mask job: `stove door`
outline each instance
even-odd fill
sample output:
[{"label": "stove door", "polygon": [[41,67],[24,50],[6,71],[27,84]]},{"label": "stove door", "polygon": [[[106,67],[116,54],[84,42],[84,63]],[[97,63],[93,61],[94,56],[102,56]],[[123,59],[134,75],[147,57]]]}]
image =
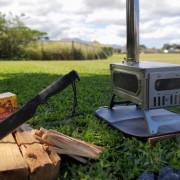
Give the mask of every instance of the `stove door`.
[{"label": "stove door", "polygon": [[134,103],[138,104],[142,103],[143,99],[143,95],[144,93],[142,90],[143,78],[140,72],[134,72],[126,70],[116,68],[111,70],[111,82],[113,93],[121,97],[126,100],[128,100]]},{"label": "stove door", "polygon": [[162,73],[150,73],[149,78],[149,108],[151,109],[165,107],[176,106],[180,105],[180,72],[164,72]]}]

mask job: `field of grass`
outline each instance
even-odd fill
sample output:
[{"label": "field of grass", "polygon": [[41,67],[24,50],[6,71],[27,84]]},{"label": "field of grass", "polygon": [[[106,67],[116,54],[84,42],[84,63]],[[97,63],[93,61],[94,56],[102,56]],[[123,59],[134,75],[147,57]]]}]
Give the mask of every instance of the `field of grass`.
[{"label": "field of grass", "polygon": [[[122,179],[136,179],[142,172],[147,171],[157,173],[161,167],[167,166],[172,166],[173,168],[180,169],[180,139],[176,139],[172,141],[160,142],[155,147],[151,147],[148,143],[142,142],[134,138],[126,137],[120,132],[110,126],[105,122],[99,119],[94,115],[94,111],[99,107],[108,105],[111,97],[110,77],[109,64],[113,62],[121,61],[125,55],[116,55],[107,60],[79,61],[0,61],[0,93],[9,91],[17,94],[18,102],[19,106],[21,106],[39,92],[61,76],[67,73],[73,69],[77,70],[82,81],[76,83],[77,89],[78,105],[76,115],[75,117],[71,117],[71,113],[73,102],[73,94],[71,86],[70,86],[62,92],[50,99],[48,107],[47,105],[39,107],[36,114],[29,122],[34,128],[44,127],[54,129],[66,134],[106,148],[106,150],[101,156],[99,160],[95,161],[90,160],[88,164],[86,165],[81,164],[66,157],[62,157],[62,163],[59,176],[59,179],[105,179],[109,180]],[[148,60],[176,63],[180,63],[180,54],[165,54],[161,55],[151,54],[143,54],[140,59],[150,61]]]},{"label": "field of grass", "polygon": [[68,41],[67,42],[53,41],[49,41],[51,42],[44,43],[30,44],[26,47],[23,49],[22,54],[19,58],[20,59],[24,58],[29,60],[55,60],[53,59],[60,60],[80,60],[105,59],[112,55],[113,49],[110,47],[104,46],[100,44],[94,43],[90,45],[77,42],[73,41],[72,42]]}]

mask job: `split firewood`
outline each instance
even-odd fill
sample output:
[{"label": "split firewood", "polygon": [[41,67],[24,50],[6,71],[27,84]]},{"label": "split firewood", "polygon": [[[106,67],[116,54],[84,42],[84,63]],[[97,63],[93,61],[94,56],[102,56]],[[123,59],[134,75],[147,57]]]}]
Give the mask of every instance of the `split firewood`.
[{"label": "split firewood", "polygon": [[71,139],[72,140],[73,140],[82,144],[88,145],[90,147],[94,148],[96,150],[100,150],[101,153],[104,149],[103,147],[97,146],[93,144],[88,143],[84,141],[70,137],[61,133],[57,131],[53,130],[50,129],[49,132],[51,132],[55,134],[59,134],[60,136],[64,136]]},{"label": "split firewood", "polygon": [[26,163],[26,162],[22,156],[18,146],[12,134],[10,134],[1,140],[0,141],[0,157],[1,161],[0,170],[0,179],[5,180],[11,179],[18,180],[20,176],[22,178],[20,179],[27,180],[28,178],[28,167]]},{"label": "split firewood", "polygon": [[35,130],[25,125],[20,127],[19,127],[14,134],[14,136],[22,154],[22,155],[26,162],[28,166],[30,172],[29,173],[29,179],[55,179],[57,176],[59,171],[60,163],[60,158],[56,153],[52,152],[46,151],[44,147],[39,141],[34,138],[32,134],[34,134]]},{"label": "split firewood", "polygon": [[103,147],[97,146],[75,138],[73,138],[57,131],[53,130],[47,130],[43,128],[40,128],[40,130],[36,130],[34,133],[33,131],[35,139],[47,145],[48,145],[49,152],[50,151],[55,152],[59,154],[65,154],[83,163],[88,163],[87,158],[98,159],[100,154],[101,154],[104,149]]}]

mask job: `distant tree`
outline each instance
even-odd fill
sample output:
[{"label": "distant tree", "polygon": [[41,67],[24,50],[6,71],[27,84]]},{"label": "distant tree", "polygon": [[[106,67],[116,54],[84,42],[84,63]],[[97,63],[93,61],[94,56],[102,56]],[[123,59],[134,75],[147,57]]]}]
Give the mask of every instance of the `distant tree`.
[{"label": "distant tree", "polygon": [[93,41],[92,45],[97,46],[102,46],[102,44],[97,41]]},{"label": "distant tree", "polygon": [[4,30],[6,21],[5,19],[5,15],[0,12],[0,32],[1,34]]},{"label": "distant tree", "polygon": [[2,53],[3,40],[5,39],[6,35],[5,30],[6,32],[6,24],[5,15],[0,12],[0,56]]},{"label": "distant tree", "polygon": [[114,53],[120,54],[122,51],[120,48],[113,48]]},{"label": "distant tree", "polygon": [[180,44],[177,44],[176,48],[180,50]]},{"label": "distant tree", "polygon": [[39,38],[40,37],[45,35],[46,34],[45,32],[41,32],[37,30],[33,30],[28,27],[24,24],[23,19],[25,16],[26,15],[22,14],[19,16],[13,16],[11,13],[11,18],[7,20],[5,14],[0,13],[0,57],[7,58],[19,57],[20,56],[23,54],[23,48],[27,46],[29,43],[36,42]]},{"label": "distant tree", "polygon": [[47,36],[45,36],[44,39],[48,41],[49,40],[51,39]]},{"label": "distant tree", "polygon": [[146,47],[147,46],[143,45],[138,46],[141,48],[139,49],[146,49]]},{"label": "distant tree", "polygon": [[139,45],[139,52],[142,52],[140,53],[145,52],[146,48],[147,49],[145,45]]},{"label": "distant tree", "polygon": [[172,46],[169,44],[164,44],[162,48],[164,50],[169,50]]},{"label": "distant tree", "polygon": [[180,44],[172,44],[172,48],[175,49],[180,49]]}]

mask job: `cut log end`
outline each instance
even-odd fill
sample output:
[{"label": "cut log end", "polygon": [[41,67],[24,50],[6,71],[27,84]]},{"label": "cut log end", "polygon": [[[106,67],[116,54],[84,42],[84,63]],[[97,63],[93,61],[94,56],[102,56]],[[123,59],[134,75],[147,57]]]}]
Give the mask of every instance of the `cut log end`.
[{"label": "cut log end", "polygon": [[17,130],[14,134],[14,136],[22,154],[22,155],[26,162],[28,166],[29,172],[29,178],[30,180],[39,179],[46,179],[51,180],[49,179],[54,179],[58,176],[59,172],[60,164],[60,158],[56,153],[52,153],[48,151],[47,145],[40,143],[39,139],[33,137],[37,135],[35,134],[42,135],[42,133],[37,133],[41,131],[27,129],[23,127],[23,129],[21,128],[17,129]]}]

